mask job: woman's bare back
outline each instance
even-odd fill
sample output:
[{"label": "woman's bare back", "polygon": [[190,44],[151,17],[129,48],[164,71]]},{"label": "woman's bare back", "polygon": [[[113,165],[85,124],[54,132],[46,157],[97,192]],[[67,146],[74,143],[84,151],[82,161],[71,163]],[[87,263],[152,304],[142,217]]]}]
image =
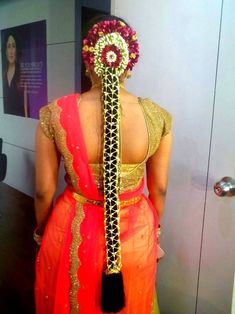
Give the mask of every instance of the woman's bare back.
[{"label": "woman's bare back", "polygon": [[[137,97],[124,90],[122,88],[120,92],[121,106],[121,162],[125,164],[129,163],[133,164],[142,162],[146,156],[148,148],[148,134],[144,114]],[[102,116],[103,117],[100,97],[101,93],[99,89],[95,88],[86,93],[82,94],[79,103],[79,110],[84,139],[86,144],[89,162],[90,164],[102,163],[103,124]]]}]

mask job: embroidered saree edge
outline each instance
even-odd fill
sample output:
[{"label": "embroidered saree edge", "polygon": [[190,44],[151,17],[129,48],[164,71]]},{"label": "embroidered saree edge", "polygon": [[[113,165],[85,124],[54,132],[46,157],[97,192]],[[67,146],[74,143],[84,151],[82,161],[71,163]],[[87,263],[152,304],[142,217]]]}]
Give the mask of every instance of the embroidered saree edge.
[{"label": "embroidered saree edge", "polygon": [[49,105],[52,112],[52,122],[54,130],[55,138],[56,143],[61,154],[64,158],[66,162],[65,161],[65,166],[67,171],[71,178],[72,184],[76,186],[78,186],[78,177],[74,169],[73,164],[73,156],[69,149],[68,149],[66,140],[67,138],[67,134],[61,122],[61,114],[63,110],[58,104],[56,100],[53,103]]},{"label": "embroidered saree edge", "polygon": [[70,262],[71,260],[70,269],[70,281],[71,279],[70,294],[69,296],[70,300],[70,306],[71,308],[70,313],[73,314],[77,314],[79,310],[79,306],[77,298],[77,293],[80,286],[77,273],[80,264],[80,260],[78,256],[78,250],[79,246],[81,243],[82,239],[80,231],[80,227],[83,220],[85,216],[83,209],[83,205],[81,203],[77,203],[76,205],[75,212],[75,216],[73,220],[71,228],[72,234],[72,242],[70,248]]}]

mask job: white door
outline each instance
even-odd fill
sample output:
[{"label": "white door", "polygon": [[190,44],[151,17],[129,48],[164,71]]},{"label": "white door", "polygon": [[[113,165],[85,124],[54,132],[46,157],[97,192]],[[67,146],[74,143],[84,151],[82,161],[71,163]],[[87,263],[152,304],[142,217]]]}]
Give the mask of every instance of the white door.
[{"label": "white door", "polygon": [[204,224],[202,238],[202,247],[199,274],[199,284],[196,314],[231,314],[232,295],[235,267],[235,196],[231,197],[220,197],[216,196],[213,190],[213,184],[218,181],[223,177],[228,176],[235,178],[235,0],[225,0],[223,4],[223,9],[220,38],[215,94],[214,110],[208,174],[208,181],[204,217]]}]

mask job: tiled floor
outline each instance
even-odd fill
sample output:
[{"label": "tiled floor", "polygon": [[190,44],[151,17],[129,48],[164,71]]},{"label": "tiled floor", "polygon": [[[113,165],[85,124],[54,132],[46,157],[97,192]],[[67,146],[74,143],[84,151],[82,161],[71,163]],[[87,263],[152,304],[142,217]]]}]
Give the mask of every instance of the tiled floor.
[{"label": "tiled floor", "polygon": [[0,314],[10,314],[17,313],[31,314],[35,313],[34,306],[33,290],[34,278],[34,262],[36,250],[35,244],[32,238],[32,234],[35,226],[35,222],[33,204],[33,199],[30,197],[22,193],[3,183],[0,183]]}]

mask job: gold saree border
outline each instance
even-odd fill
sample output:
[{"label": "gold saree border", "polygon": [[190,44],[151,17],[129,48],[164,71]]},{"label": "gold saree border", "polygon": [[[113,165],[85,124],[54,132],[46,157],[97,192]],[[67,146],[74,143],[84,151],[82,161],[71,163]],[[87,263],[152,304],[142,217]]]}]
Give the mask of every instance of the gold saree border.
[{"label": "gold saree border", "polygon": [[151,308],[151,314],[160,314],[158,305],[157,296],[156,288],[155,287],[154,292]]},{"label": "gold saree border", "polygon": [[54,136],[56,144],[60,152],[64,159],[64,163],[66,171],[69,175],[71,179],[72,185],[77,188],[78,188],[78,177],[74,169],[73,164],[73,156],[66,144],[66,138],[67,134],[60,122],[60,118],[62,110],[58,104],[57,105],[57,101],[54,101],[54,102],[48,105],[52,113],[51,120],[52,126],[54,130]]},{"label": "gold saree border", "polygon": [[[78,280],[77,273],[78,268],[80,264],[80,261],[78,257],[78,249],[81,242],[80,225],[84,217],[83,206],[82,204],[76,203],[75,208],[75,215],[73,219],[71,227],[72,237],[72,241],[70,247],[70,269],[69,273],[70,277],[70,290],[69,294],[70,306],[70,314],[77,314],[79,310],[79,305],[77,299],[77,292],[80,285]],[[78,189],[78,177],[74,169],[73,164],[73,156],[66,144],[66,140],[67,134],[60,121],[61,111],[62,113],[62,108],[58,105],[57,101],[55,101],[48,105],[50,110],[52,114],[51,119],[52,126],[54,130],[54,135],[55,141],[59,151],[64,159],[64,164],[66,171],[69,175],[71,179],[72,185]]]},{"label": "gold saree border", "polygon": [[39,117],[40,125],[45,135],[53,142],[54,142],[54,136],[53,131],[51,127],[51,112],[48,106],[47,105],[42,107],[41,106],[39,113]]},{"label": "gold saree border", "polygon": [[78,255],[78,249],[81,243],[82,239],[80,230],[80,226],[85,216],[83,209],[83,205],[77,201],[75,209],[75,215],[72,224],[72,240],[70,248],[70,277],[71,283],[69,296],[70,302],[70,314],[77,314],[79,310],[79,305],[77,299],[77,293],[80,286],[80,284],[78,278],[77,272],[80,265],[80,261]]}]

